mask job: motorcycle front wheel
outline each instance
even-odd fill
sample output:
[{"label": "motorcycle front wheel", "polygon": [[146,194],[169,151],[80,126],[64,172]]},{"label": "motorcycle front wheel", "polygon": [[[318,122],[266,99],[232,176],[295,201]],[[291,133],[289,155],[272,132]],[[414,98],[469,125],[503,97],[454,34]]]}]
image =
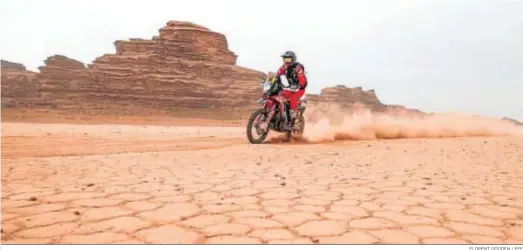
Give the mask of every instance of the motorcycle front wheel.
[{"label": "motorcycle front wheel", "polygon": [[[265,109],[258,109],[252,113],[248,121],[246,132],[249,142],[253,144],[258,144],[263,143],[267,136],[269,132],[269,130],[267,127],[267,131],[263,132],[260,135],[259,131],[260,129],[255,128],[260,124],[254,124],[258,117],[262,122],[266,119],[267,115],[267,113]],[[259,137],[257,138],[253,137],[255,132]]]}]

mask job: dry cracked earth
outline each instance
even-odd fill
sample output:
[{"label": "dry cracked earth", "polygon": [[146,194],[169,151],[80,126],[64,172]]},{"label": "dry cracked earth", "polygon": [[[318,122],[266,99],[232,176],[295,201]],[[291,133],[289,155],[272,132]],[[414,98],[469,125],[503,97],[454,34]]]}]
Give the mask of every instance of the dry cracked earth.
[{"label": "dry cracked earth", "polygon": [[166,127],[156,126],[23,124],[3,123],[2,128],[2,170],[1,239],[3,244],[32,243],[129,243],[267,243],[271,244],[388,243],[420,244],[443,243],[461,244],[480,243],[498,243],[523,244],[523,139],[504,137],[347,141],[319,144],[279,144],[249,145],[244,138],[243,127]]}]

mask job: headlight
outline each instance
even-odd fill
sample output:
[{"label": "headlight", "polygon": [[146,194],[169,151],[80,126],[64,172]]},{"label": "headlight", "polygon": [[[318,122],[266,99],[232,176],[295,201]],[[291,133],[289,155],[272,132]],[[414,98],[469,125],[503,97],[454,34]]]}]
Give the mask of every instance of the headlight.
[{"label": "headlight", "polygon": [[264,94],[268,92],[271,88],[272,85],[271,82],[265,82],[265,84],[263,86],[263,92]]}]

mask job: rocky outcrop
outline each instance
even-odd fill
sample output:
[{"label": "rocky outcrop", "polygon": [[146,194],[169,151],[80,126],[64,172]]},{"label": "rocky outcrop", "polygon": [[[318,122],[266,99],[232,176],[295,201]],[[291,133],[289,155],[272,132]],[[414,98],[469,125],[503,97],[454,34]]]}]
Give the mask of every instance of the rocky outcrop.
[{"label": "rocky outcrop", "polygon": [[386,109],[385,112],[392,115],[400,115],[419,116],[423,116],[427,115],[426,113],[421,111],[417,109],[406,108],[405,106],[401,105],[386,105]]},{"label": "rocky outcrop", "polygon": [[510,122],[515,124],[519,126],[523,126],[523,122],[521,122],[517,120],[511,118],[505,117],[503,117],[502,120]]},{"label": "rocky outcrop", "polygon": [[45,65],[40,67],[39,82],[41,99],[39,103],[39,107],[57,108],[80,112],[85,109],[96,103],[96,99],[91,100],[91,102],[87,102],[85,94],[97,88],[94,82],[94,78],[91,71],[85,67],[83,63],[73,59],[60,55],[49,56],[45,61]]},{"label": "rocky outcrop", "polygon": [[116,55],[134,55],[138,54],[159,55],[165,60],[182,59],[227,65],[235,65],[237,57],[233,52],[229,51],[226,37],[222,34],[214,32],[202,26],[186,22],[170,21],[167,25],[159,30],[159,36],[155,36],[152,40],[136,39],[130,39],[130,41],[115,41]]},{"label": "rocky outcrop", "polygon": [[330,104],[335,105],[343,109],[352,109],[355,105],[358,106],[365,107],[374,111],[384,111],[386,107],[377,97],[374,90],[370,90],[366,91],[360,87],[350,88],[343,85],[338,85],[334,87],[330,87],[322,89],[319,95],[311,94],[307,95],[308,101],[313,105],[328,105]]},{"label": "rocky outcrop", "polygon": [[8,61],[2,59],[1,61],[0,59],[0,65],[2,70],[11,70],[26,71],[26,67],[22,64]]},{"label": "rocky outcrop", "polygon": [[416,109],[410,109],[400,105],[387,105],[382,103],[378,98],[374,90],[364,90],[360,87],[349,88],[344,85],[338,85],[336,86],[322,89],[321,93],[317,95],[313,94],[308,94],[307,96],[309,103],[320,109],[328,109],[333,108],[340,109],[345,112],[355,112],[369,110],[373,112],[385,113],[393,115],[424,116],[425,113]]},{"label": "rocky outcrop", "polygon": [[31,107],[38,95],[38,77],[37,73],[26,70],[24,65],[3,60],[1,60],[0,68],[1,70],[1,88],[2,108],[17,107]]}]

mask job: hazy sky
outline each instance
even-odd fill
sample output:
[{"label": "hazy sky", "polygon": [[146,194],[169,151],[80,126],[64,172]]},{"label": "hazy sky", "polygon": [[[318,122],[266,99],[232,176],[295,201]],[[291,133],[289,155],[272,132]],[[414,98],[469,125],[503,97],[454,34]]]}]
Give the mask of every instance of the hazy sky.
[{"label": "hazy sky", "polygon": [[151,38],[169,20],[181,20],[194,22],[226,35],[230,49],[238,55],[238,64],[263,71],[275,71],[281,62],[279,55],[287,48],[296,51],[299,59],[306,67],[310,83],[309,92],[318,92],[322,87],[343,84],[352,87],[361,86],[365,89],[375,89],[382,102],[389,104],[400,104],[430,112],[462,112],[496,116],[509,116],[523,121],[523,1],[481,0],[458,1],[434,0],[357,0],[310,0],[260,1],[238,0],[141,0],[0,0],[0,58],[22,63],[34,71],[48,55],[61,54],[87,63],[104,54],[114,52],[113,41],[131,38]]}]

